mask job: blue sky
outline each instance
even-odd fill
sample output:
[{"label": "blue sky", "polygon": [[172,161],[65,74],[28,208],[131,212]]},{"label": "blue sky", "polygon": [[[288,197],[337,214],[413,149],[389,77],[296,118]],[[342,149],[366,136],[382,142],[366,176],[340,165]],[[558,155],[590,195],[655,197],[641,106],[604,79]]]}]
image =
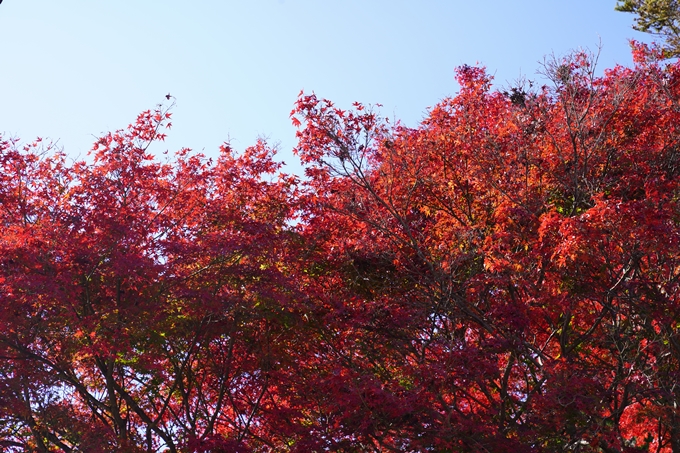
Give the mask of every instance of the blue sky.
[{"label": "blue sky", "polygon": [[464,64],[483,64],[495,78],[496,87],[507,86],[521,76],[540,81],[537,71],[546,54],[562,55],[580,47],[595,50],[601,42],[600,70],[618,64],[631,65],[628,39],[649,40],[630,28],[634,16],[614,11],[615,0],[530,1],[468,0],[246,0],[194,1],[156,0],[5,0],[0,7],[0,38],[2,69],[0,73],[0,133],[29,141],[38,136],[56,139],[70,157],[85,157],[96,135],[127,126],[140,112],[161,103],[168,92],[176,97],[172,130],[165,144],[155,146],[157,152],[188,147],[214,157],[220,144],[228,139],[236,150],[243,150],[261,136],[280,146],[280,157],[298,171],[291,150],[295,144],[295,133],[288,116],[301,89],[329,99],[341,107],[349,107],[353,101],[383,105],[381,113],[415,127],[429,109],[443,97],[455,95],[454,67]]}]

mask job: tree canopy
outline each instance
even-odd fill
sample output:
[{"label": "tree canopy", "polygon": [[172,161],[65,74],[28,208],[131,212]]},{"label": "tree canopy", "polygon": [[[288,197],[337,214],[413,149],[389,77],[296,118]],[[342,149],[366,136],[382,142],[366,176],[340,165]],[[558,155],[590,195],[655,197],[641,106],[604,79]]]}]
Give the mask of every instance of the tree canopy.
[{"label": "tree canopy", "polygon": [[344,110],[312,93],[301,93],[290,116],[299,130],[296,151],[306,167],[306,179],[283,174],[272,149],[263,141],[237,154],[225,143],[215,161],[183,148],[173,156],[151,153],[170,126],[171,114],[164,106],[141,114],[131,126],[96,139],[90,162],[73,161],[40,140],[26,144],[4,137],[0,144],[0,446],[7,452],[420,452],[680,452],[680,65],[654,62],[645,47],[637,47],[635,68],[615,67],[596,77],[592,56],[581,52],[546,64],[544,87],[518,86],[506,93],[494,89],[484,68],[464,66],[456,70],[461,92],[436,104],[418,127],[408,128],[361,103]]}]

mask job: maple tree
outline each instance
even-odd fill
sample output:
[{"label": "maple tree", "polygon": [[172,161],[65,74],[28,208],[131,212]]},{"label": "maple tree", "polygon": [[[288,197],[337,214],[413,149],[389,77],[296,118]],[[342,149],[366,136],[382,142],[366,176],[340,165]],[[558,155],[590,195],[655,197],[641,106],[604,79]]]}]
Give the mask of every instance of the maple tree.
[{"label": "maple tree", "polygon": [[[649,63],[650,49],[636,47],[637,68],[615,68],[596,78],[593,58],[580,53],[545,66],[553,88],[514,87],[511,95],[491,90],[491,79],[481,68],[461,67],[458,72],[461,93],[436,105],[418,129],[390,125],[360,105],[348,113],[313,95],[301,96],[294,114],[306,122],[298,147],[316,191],[312,219],[305,224],[326,269],[341,269],[314,275],[322,317],[317,324],[328,350],[325,356],[330,382],[316,398],[314,422],[341,427],[341,435],[323,446],[330,451],[357,445],[378,451],[639,451],[680,451],[677,416],[678,242],[677,214],[678,66]],[[307,374],[315,389],[321,386],[314,378],[320,367],[314,363]],[[343,391],[342,403],[328,396]]]},{"label": "maple tree", "polygon": [[2,350],[2,394],[0,414],[3,446],[10,451],[157,451],[161,446],[171,452],[217,442],[212,438],[238,443],[247,435],[257,438],[259,407],[269,399],[268,363],[286,362],[282,348],[290,328],[285,320],[286,281],[278,269],[287,241],[284,228],[294,212],[294,180],[286,176],[267,182],[260,177],[278,171],[270,149],[260,142],[237,158],[225,144],[215,164],[183,149],[171,163],[157,163],[146,150],[152,141],[164,138],[160,131],[170,115],[161,109],[144,113],[127,130],[105,135],[94,144],[94,162],[68,165],[60,153],[45,156],[36,145],[17,150],[13,141],[2,142],[2,298],[0,346]]},{"label": "maple tree", "polygon": [[215,161],[185,149],[164,158],[153,157],[153,144],[162,140],[171,115],[164,106],[142,114],[127,129],[104,135],[94,143],[91,162],[68,163],[66,156],[39,141],[26,145],[4,138],[0,146],[0,443],[7,452],[228,452],[308,451],[626,452],[643,451],[680,452],[680,314],[679,287],[680,65],[659,63],[647,47],[636,44],[634,68],[616,67],[597,77],[593,57],[580,52],[544,65],[549,87],[517,86],[506,92],[494,90],[484,68],[463,66],[457,72],[460,93],[437,104],[416,129],[393,123],[359,102],[347,111],[313,94],[301,93],[291,116],[299,130],[296,151],[306,167],[306,180],[282,174],[272,149],[261,141],[239,155],[225,143]]}]

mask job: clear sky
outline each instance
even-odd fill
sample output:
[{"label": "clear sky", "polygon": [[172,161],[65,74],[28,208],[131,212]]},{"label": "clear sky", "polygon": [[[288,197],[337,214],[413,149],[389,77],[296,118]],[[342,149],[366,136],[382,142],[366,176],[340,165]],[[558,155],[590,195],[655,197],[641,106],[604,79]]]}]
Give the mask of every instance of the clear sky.
[{"label": "clear sky", "polygon": [[157,152],[188,147],[214,157],[220,144],[228,139],[237,151],[253,144],[259,135],[280,144],[280,159],[292,164],[291,171],[298,171],[291,149],[295,144],[295,131],[288,117],[301,89],[329,99],[342,108],[355,101],[383,105],[381,113],[414,127],[442,97],[455,95],[454,67],[464,64],[483,64],[494,77],[497,88],[509,85],[521,76],[540,81],[537,71],[546,54],[562,55],[578,47],[595,50],[601,42],[600,68],[631,64],[628,39],[649,40],[630,28],[634,16],[614,11],[616,0],[524,0],[516,1],[486,0],[191,0],[5,0],[0,7],[0,41],[2,67],[0,73],[0,132],[29,141],[39,136],[57,140],[69,156],[84,157],[98,134],[127,126],[140,112],[164,101],[167,92],[176,97],[172,130],[165,144],[154,147]]}]

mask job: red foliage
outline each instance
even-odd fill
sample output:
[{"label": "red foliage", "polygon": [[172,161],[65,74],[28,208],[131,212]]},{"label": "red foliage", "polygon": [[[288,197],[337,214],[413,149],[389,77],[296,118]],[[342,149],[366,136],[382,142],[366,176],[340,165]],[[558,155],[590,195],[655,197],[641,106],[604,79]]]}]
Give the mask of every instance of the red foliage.
[{"label": "red foliage", "polygon": [[458,70],[459,94],[436,105],[417,129],[391,124],[363,104],[344,111],[313,95],[301,94],[291,115],[300,139],[296,151],[306,165],[307,181],[283,174],[263,141],[238,155],[225,144],[215,162],[184,149],[163,163],[148,151],[169,124],[170,114],[162,109],[143,113],[128,129],[105,135],[94,144],[92,163],[67,164],[66,157],[38,141],[23,147],[11,140],[0,141],[0,443],[5,451],[174,452],[356,451],[585,452],[680,451],[680,287],[680,150],[680,65],[657,66],[652,51],[638,46],[635,69],[617,67],[596,78],[591,58],[580,53],[546,66],[552,88],[514,87],[510,93],[495,92],[484,69],[464,66]]}]

